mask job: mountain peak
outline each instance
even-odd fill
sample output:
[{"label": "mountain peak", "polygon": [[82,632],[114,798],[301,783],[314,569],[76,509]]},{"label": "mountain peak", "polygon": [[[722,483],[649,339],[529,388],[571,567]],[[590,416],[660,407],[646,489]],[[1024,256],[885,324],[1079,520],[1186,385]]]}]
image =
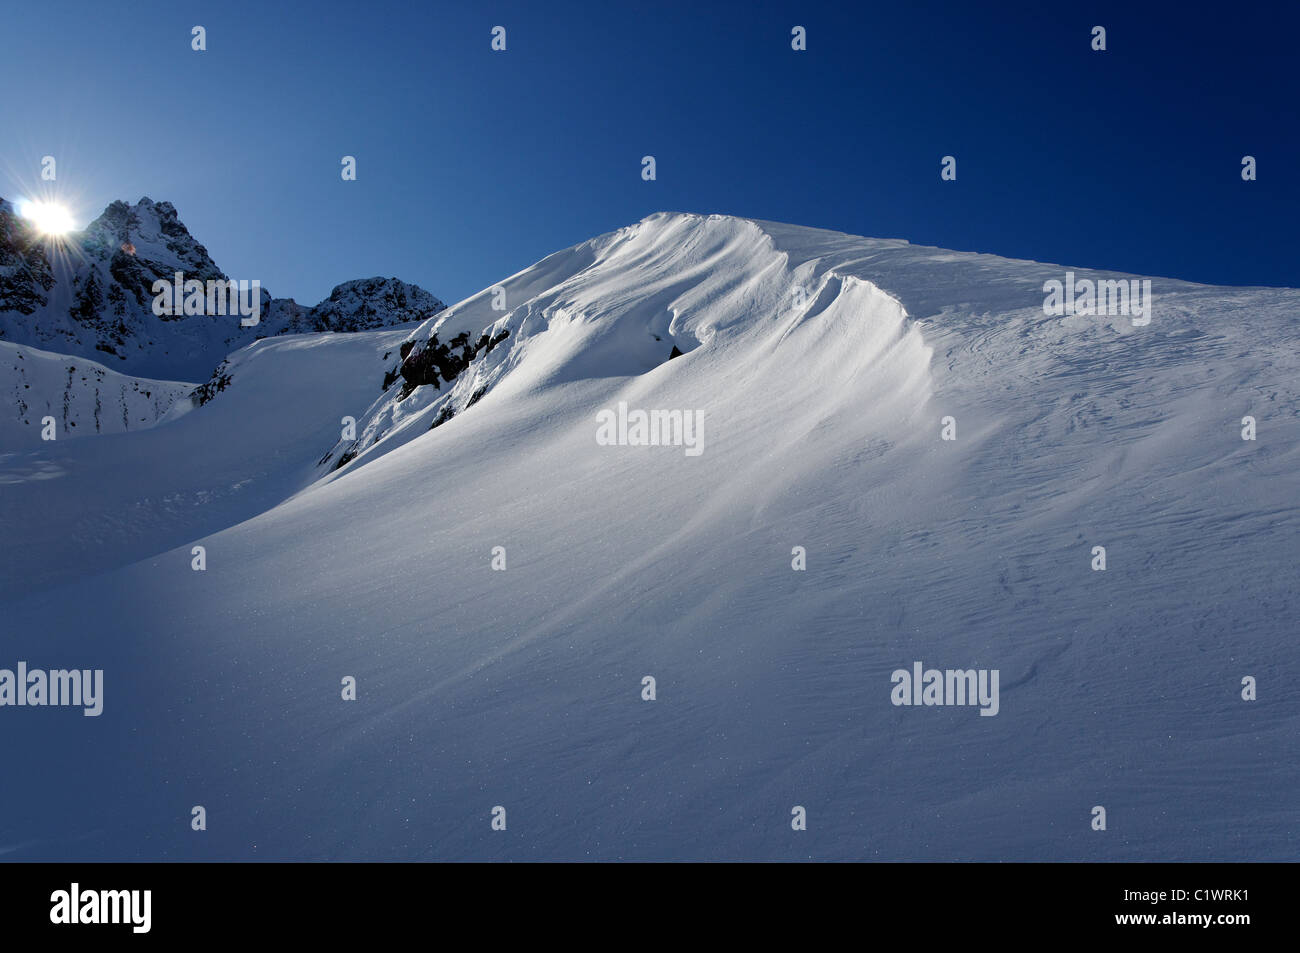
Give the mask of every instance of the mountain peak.
[{"label": "mountain peak", "polygon": [[153,314],[153,284],[160,279],[170,283],[177,272],[203,282],[229,279],[189,230],[172,203],[143,196],[135,204],[115,199],[83,230],[63,237],[69,254],[51,255],[38,235],[8,202],[0,201],[0,339],[54,352],[92,357],[130,373],[170,379],[202,380],[230,351],[261,337],[308,331],[358,331],[423,321],[446,306],[422,288],[391,278],[374,277],[342,283],[334,288],[328,300],[306,308],[289,299],[273,299],[263,288],[260,318],[257,326],[245,327],[225,316]]}]

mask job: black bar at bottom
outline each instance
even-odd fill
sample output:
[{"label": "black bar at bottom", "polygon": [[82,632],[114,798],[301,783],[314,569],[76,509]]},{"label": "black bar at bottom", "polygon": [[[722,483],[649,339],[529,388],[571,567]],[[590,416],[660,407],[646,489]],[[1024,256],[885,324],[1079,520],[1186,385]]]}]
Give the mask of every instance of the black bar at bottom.
[{"label": "black bar at bottom", "polygon": [[265,938],[338,942],[415,931],[467,929],[475,936],[496,938],[515,931],[539,940],[561,926],[569,937],[592,936],[607,925],[633,937],[669,942],[668,928],[680,922],[730,934],[814,931],[837,927],[883,938],[901,929],[923,943],[1001,938],[1091,937],[1186,940],[1199,937],[1223,943],[1292,936],[1297,919],[1293,897],[1296,867],[1283,864],[1186,864],[1066,865],[1057,864],[699,865],[550,865],[543,871],[522,865],[325,864],[0,864],[0,920],[7,941],[22,937],[98,942],[111,936],[134,942]]}]

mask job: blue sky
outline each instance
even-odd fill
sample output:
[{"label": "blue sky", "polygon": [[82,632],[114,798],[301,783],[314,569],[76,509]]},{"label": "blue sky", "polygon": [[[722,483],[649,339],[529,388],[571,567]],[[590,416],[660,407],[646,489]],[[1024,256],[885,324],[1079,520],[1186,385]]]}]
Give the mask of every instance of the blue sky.
[{"label": "blue sky", "polygon": [[[663,210],[737,214],[973,251],[1226,284],[1300,285],[1300,141],[1294,56],[1300,9],[1253,5],[1090,3],[708,3],[348,3],[320,0],[310,4],[158,2],[8,4],[3,17],[0,194],[12,201],[34,191],[43,154],[58,158],[58,191],[84,225],[114,198],[168,200],[226,273],[313,304],[341,280],[395,274],[453,302],[563,247]],[[957,157],[957,182],[939,180],[943,155]],[[357,182],[340,179],[341,156],[358,158]],[[490,29],[506,26],[508,51],[490,51]],[[807,27],[808,51],[791,51],[790,29]],[[1090,50],[1090,29],[1106,26],[1108,51]],[[1259,180],[1241,181],[1243,155],[1257,157]],[[190,28],[207,28],[207,52],[190,50]],[[640,159],[656,156],[658,181],[642,181]]]}]

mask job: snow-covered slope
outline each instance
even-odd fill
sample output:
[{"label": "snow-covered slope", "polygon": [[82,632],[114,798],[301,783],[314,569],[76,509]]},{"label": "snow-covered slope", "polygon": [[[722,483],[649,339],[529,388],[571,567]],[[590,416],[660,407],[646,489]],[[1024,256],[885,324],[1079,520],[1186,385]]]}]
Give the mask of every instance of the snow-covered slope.
[{"label": "snow-covered slope", "polygon": [[370,330],[422,321],[445,306],[427,291],[394,278],[367,278],[338,285],[324,302],[309,308],[287,298],[273,298],[265,287],[260,288],[258,324],[244,328],[240,315],[154,315],[154,281],[172,282],[176,273],[201,281],[233,279],[250,283],[247,301],[252,303],[251,281],[263,281],[260,275],[225,275],[183,224],[170,202],[155,202],[146,197],[134,205],[116,200],[83,231],[57,240],[41,239],[11,205],[0,198],[0,339],[96,360],[126,374],[203,380],[228,353],[256,339],[285,333]]},{"label": "snow-covered slope", "polygon": [[31,447],[42,441],[43,419],[53,417],[55,439],[138,430],[153,426],[169,412],[175,403],[194,389],[193,384],[128,377],[88,359],[55,354],[0,341],[0,450]]},{"label": "snow-covered slope", "polygon": [[1,447],[20,451],[0,455],[0,520],[10,540],[37,540],[34,546],[9,545],[0,550],[0,598],[102,572],[240,522],[270,508],[313,481],[322,449],[339,436],[342,418],[373,399],[375,377],[408,332],[399,330],[361,334],[286,335],[257,342],[230,356],[204,386],[167,384],[182,389],[166,416],[159,439],[133,432],[84,441],[41,443],[38,434],[20,434],[25,439]]},{"label": "snow-covered slope", "polygon": [[[0,475],[58,467],[63,476],[17,484],[48,521],[19,527],[29,558],[9,564],[8,653],[33,665],[104,668],[103,716],[26,709],[6,725],[6,756],[29,776],[0,795],[0,847],[29,858],[726,859],[1293,860],[1300,821],[1300,663],[1295,652],[1300,291],[1225,288],[1154,279],[1154,319],[1043,316],[1043,284],[1064,268],[716,216],[659,215],[545,259],[492,288],[410,332],[354,336],[324,386],[287,405],[314,357],[291,337],[247,351],[265,365],[180,418],[150,430],[0,460]],[[79,517],[60,513],[64,501],[103,486],[105,515],[122,513],[136,478],[198,445],[226,466],[223,483],[276,469],[268,510],[174,524],[190,537],[146,559],[132,539],[110,573],[76,580],[58,574]],[[923,666],[1000,672],[999,710],[893,705],[891,673]],[[597,415],[620,407],[702,413],[699,447],[601,445]],[[113,527],[102,525],[97,570],[113,565]],[[1241,700],[1244,676],[1258,679],[1259,701]],[[207,831],[190,830],[192,806],[205,806]],[[338,439],[341,413],[357,418],[356,435]],[[1258,440],[1241,440],[1242,417],[1257,419]],[[206,571],[193,571],[191,546],[206,547]],[[807,809],[808,830],[791,830],[793,807]],[[1107,830],[1093,830],[1093,807],[1106,807]],[[490,826],[497,805],[509,815],[505,832]],[[356,678],[356,701],[340,697],[347,676]]]}]

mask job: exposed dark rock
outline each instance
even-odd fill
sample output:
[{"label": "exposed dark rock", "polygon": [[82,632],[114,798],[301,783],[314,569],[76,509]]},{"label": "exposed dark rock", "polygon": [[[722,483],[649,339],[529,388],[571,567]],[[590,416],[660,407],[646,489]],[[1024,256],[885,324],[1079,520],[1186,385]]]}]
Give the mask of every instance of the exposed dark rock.
[{"label": "exposed dark rock", "polygon": [[0,199],[0,311],[12,310],[24,315],[30,314],[47,302],[47,293],[56,283],[39,236],[16,212],[9,203]]},{"label": "exposed dark rock", "polygon": [[[335,286],[327,299],[309,308],[287,298],[273,298],[268,290],[260,287],[259,324],[247,328],[237,321],[212,321],[208,315],[185,314],[179,301],[173,302],[174,313],[154,314],[154,283],[161,280],[171,286],[178,272],[184,281],[226,281],[226,277],[203,246],[189,232],[171,204],[144,198],[134,205],[116,200],[82,231],[61,236],[56,247],[69,264],[56,275],[51,266],[54,240],[45,238],[6,201],[0,198],[0,338],[61,353],[92,355],[115,354],[128,372],[193,381],[223,356],[256,339],[291,333],[364,331],[424,321],[446,308],[440,300],[417,286],[387,277],[362,278]],[[57,314],[42,313],[54,301],[66,301]]]},{"label": "exposed dark rock", "polygon": [[398,371],[404,382],[398,400],[404,400],[418,387],[431,384],[441,390],[441,382],[453,382],[479,353],[486,353],[508,336],[508,331],[503,330],[493,337],[484,333],[474,345],[470,345],[468,334],[463,332],[444,345],[434,333],[423,343],[404,342],[402,349],[406,352]]},{"label": "exposed dark rock", "polygon": [[90,271],[83,283],[80,279],[74,280],[75,295],[73,304],[69,311],[69,315],[75,320],[83,324],[91,324],[97,322],[100,310],[104,303],[104,292],[95,271]]},{"label": "exposed dark rock", "polygon": [[353,442],[344,452],[339,459],[331,469],[331,472],[339,470],[348,463],[355,459],[358,454],[358,445]]},{"label": "exposed dark rock", "polygon": [[430,430],[434,429],[449,421],[455,416],[455,412],[449,404],[444,404],[430,426]]},{"label": "exposed dark rock", "polygon": [[489,336],[487,332],[483,333],[476,345],[476,353],[480,351],[485,354],[490,353],[495,346],[506,339],[509,335],[508,329],[502,329],[499,333],[494,336]]},{"label": "exposed dark rock", "polygon": [[229,361],[223,361],[214,371],[209,381],[192,391],[190,397],[196,407],[202,406],[211,400],[219,393],[225,390],[232,383],[232,378],[229,372]]}]

